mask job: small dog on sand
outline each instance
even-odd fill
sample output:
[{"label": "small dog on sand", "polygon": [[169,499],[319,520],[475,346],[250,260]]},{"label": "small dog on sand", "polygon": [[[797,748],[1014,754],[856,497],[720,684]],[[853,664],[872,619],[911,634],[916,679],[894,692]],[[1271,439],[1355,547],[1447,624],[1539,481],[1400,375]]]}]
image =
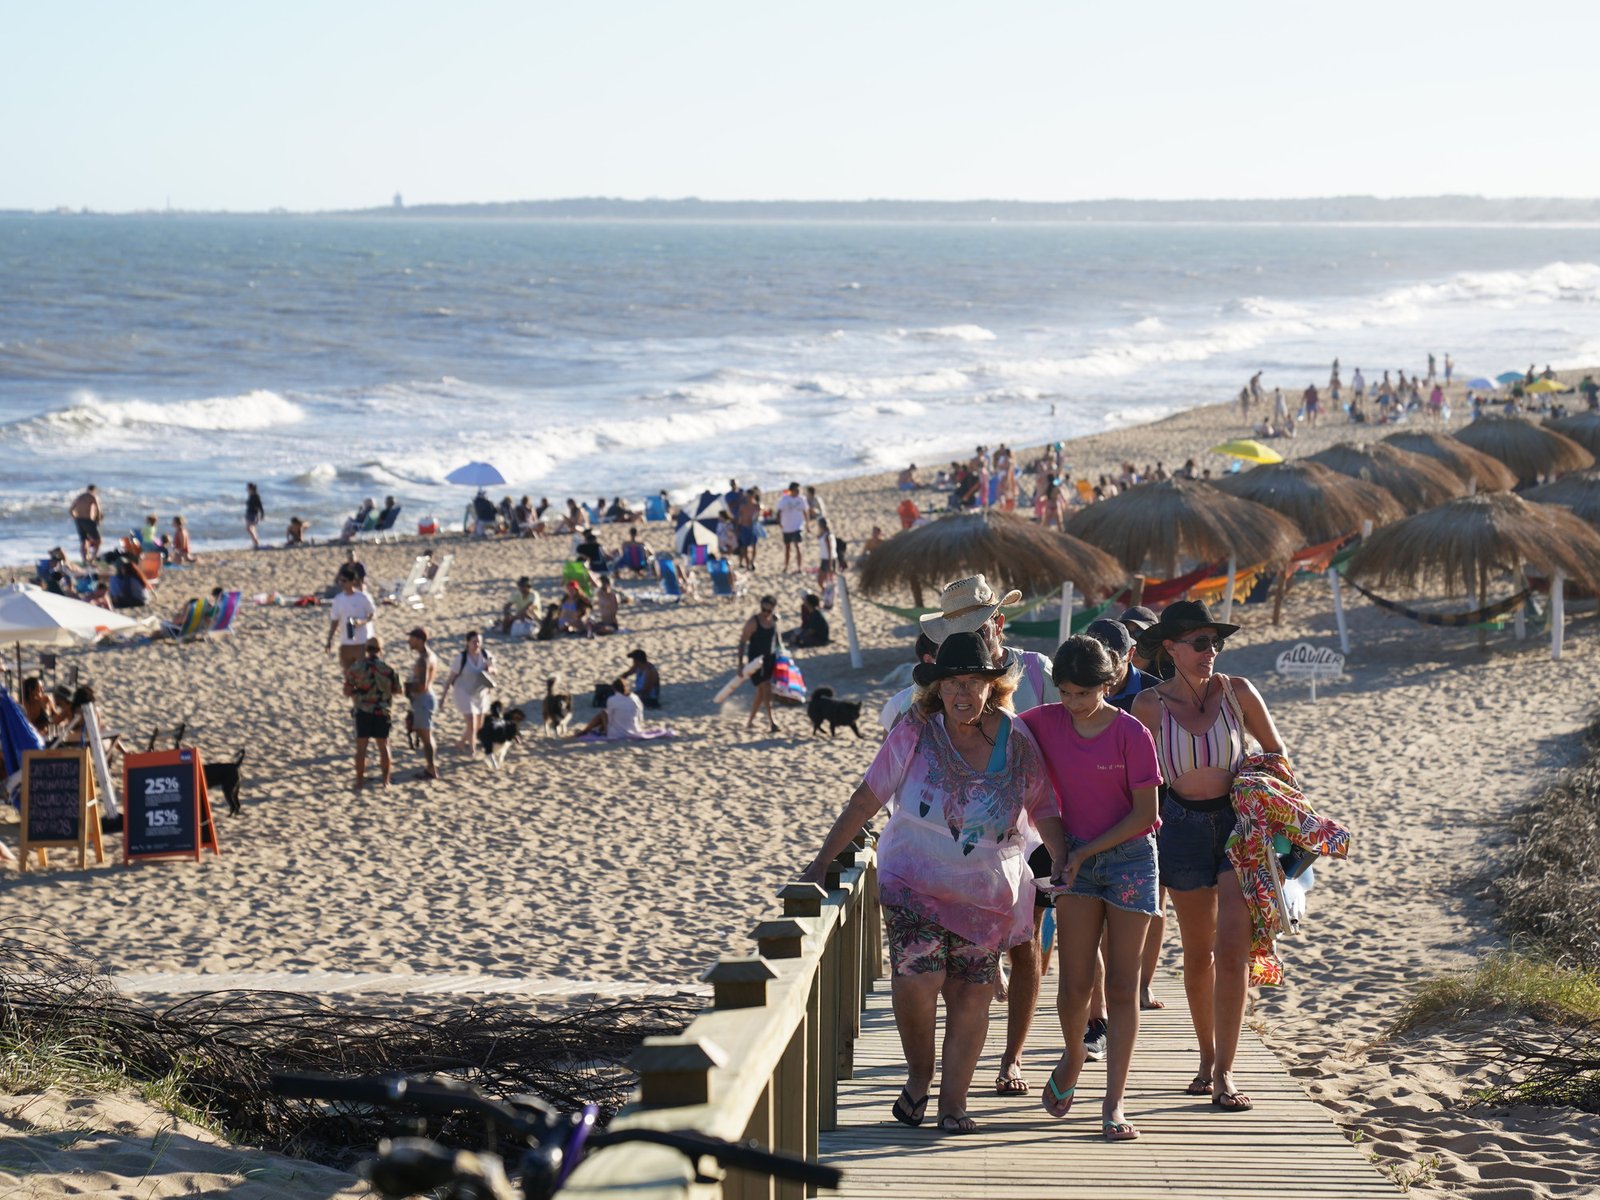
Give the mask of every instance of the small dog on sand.
[{"label": "small dog on sand", "polygon": [[478,741],[487,756],[490,766],[496,769],[501,767],[512,743],[518,740],[524,715],[520,708],[505,709],[500,701],[494,701],[484,719],[478,734]]},{"label": "small dog on sand", "polygon": [[207,794],[213,796],[220,792],[226,800],[231,815],[239,815],[243,812],[240,798],[241,780],[241,767],[247,753],[242,749],[232,762],[205,763],[203,768]]},{"label": "small dog on sand", "polygon": [[822,687],[813,692],[807,706],[807,715],[813,727],[813,737],[818,734],[823,724],[829,725],[830,737],[836,736],[838,727],[848,727],[855,731],[859,739],[863,736],[857,724],[862,709],[859,702],[843,701],[836,699],[832,688]]},{"label": "small dog on sand", "polygon": [[557,677],[547,678],[547,688],[542,707],[542,723],[546,735],[559,738],[565,735],[572,713],[572,699],[570,694],[556,692]]}]

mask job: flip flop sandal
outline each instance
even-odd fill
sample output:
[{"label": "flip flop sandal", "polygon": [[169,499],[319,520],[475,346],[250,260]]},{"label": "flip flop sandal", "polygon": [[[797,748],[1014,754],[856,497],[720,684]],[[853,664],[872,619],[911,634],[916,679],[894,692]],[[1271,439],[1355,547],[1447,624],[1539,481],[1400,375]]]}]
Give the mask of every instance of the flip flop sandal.
[{"label": "flip flop sandal", "polygon": [[1198,1073],[1184,1090],[1185,1094],[1193,1096],[1203,1096],[1210,1095],[1213,1082],[1211,1078]]},{"label": "flip flop sandal", "polygon": [[907,1126],[918,1127],[923,1123],[928,1096],[926,1094],[919,1100],[913,1100],[907,1086],[903,1087],[900,1095],[892,1107],[892,1114],[896,1120]]},{"label": "flip flop sandal", "polygon": [[1030,1087],[1026,1079],[1021,1076],[1020,1069],[1016,1064],[1012,1064],[1011,1070],[1016,1074],[1009,1074],[1003,1070],[996,1076],[995,1091],[997,1095],[1024,1095],[1029,1093]]},{"label": "flip flop sandal", "polygon": [[1141,1136],[1139,1131],[1129,1123],[1120,1121],[1103,1121],[1103,1136],[1107,1142],[1122,1142],[1138,1140]]},{"label": "flip flop sandal", "polygon": [[939,1119],[937,1128],[943,1133],[961,1135],[974,1134],[980,1131],[980,1127],[970,1115],[964,1114],[958,1116],[954,1114],[946,1114]]},{"label": "flip flop sandal", "polygon": [[1163,1010],[1167,1007],[1164,1001],[1154,997],[1149,1003],[1141,1002],[1139,1007],[1143,1011]]},{"label": "flip flop sandal", "polygon": [[1047,1079],[1045,1094],[1042,1097],[1043,1106],[1050,1115],[1058,1119],[1065,1117],[1070,1110],[1075,1097],[1076,1085],[1062,1090],[1056,1082],[1054,1070]]},{"label": "flip flop sandal", "polygon": [[1231,1112],[1239,1112],[1250,1111],[1253,1107],[1253,1103],[1248,1096],[1241,1092],[1218,1092],[1212,1096],[1212,1105],[1222,1111]]}]

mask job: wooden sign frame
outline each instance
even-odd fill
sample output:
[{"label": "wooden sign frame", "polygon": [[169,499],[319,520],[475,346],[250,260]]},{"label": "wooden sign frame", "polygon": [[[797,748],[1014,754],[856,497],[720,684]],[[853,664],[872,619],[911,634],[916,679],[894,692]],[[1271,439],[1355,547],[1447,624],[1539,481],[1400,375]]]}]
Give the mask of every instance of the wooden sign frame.
[{"label": "wooden sign frame", "polygon": [[[123,866],[130,866],[137,861],[179,858],[190,858],[199,862],[207,845],[216,856],[222,853],[205,783],[203,763],[198,748],[180,747],[172,750],[125,754],[123,762]],[[171,767],[183,774],[192,772],[196,837],[194,846],[165,852],[135,853],[131,850],[132,826],[143,805],[143,798],[134,796],[129,779],[134,769]]]},{"label": "wooden sign frame", "polygon": [[[38,849],[41,867],[48,868],[48,848],[76,849],[78,853],[78,869],[86,869],[88,846],[93,843],[97,865],[104,865],[105,857],[100,821],[98,793],[88,750],[81,748],[72,749],[28,750],[22,754],[21,825],[19,852],[19,871],[27,871],[30,850]],[[76,760],[79,765],[79,834],[75,840],[33,841],[28,836],[31,764],[40,760]]]}]

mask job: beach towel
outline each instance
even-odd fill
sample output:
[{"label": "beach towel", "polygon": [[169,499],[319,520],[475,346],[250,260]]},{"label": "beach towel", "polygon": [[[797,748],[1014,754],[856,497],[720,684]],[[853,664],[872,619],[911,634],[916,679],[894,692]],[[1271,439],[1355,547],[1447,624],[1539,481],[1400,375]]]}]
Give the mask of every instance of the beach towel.
[{"label": "beach towel", "polygon": [[44,739],[30,722],[21,706],[4,687],[0,685],[0,749],[3,753],[3,760],[6,792],[13,806],[20,809],[20,787],[22,776],[22,755],[25,751],[46,749]]},{"label": "beach towel", "polygon": [[807,699],[807,690],[802,672],[791,656],[781,650],[777,655],[771,683],[773,698],[803,705]]},{"label": "beach towel", "polygon": [[1350,834],[1343,826],[1316,813],[1298,786],[1287,758],[1280,754],[1264,753],[1247,756],[1235,778],[1231,794],[1237,824],[1226,845],[1226,854],[1237,875],[1251,920],[1252,931],[1248,982],[1254,986],[1279,986],[1283,980],[1283,969],[1274,947],[1275,938],[1285,931],[1279,905],[1282,877],[1276,840],[1281,836],[1292,846],[1340,859],[1348,855]]},{"label": "beach towel", "polygon": [[675,736],[672,730],[666,727],[644,728],[625,737],[611,738],[599,730],[577,736],[571,739],[569,744],[580,745],[594,745],[615,744],[635,740],[657,740]]}]

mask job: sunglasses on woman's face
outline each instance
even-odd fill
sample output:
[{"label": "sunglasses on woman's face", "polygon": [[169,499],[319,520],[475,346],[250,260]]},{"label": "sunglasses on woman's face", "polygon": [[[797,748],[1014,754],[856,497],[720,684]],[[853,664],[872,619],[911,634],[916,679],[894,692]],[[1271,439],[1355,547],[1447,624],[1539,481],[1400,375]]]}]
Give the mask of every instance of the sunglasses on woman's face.
[{"label": "sunglasses on woman's face", "polygon": [[1202,635],[1186,640],[1178,640],[1175,644],[1186,645],[1196,652],[1202,654],[1215,652],[1220,653],[1224,646],[1224,640],[1221,636]]}]

